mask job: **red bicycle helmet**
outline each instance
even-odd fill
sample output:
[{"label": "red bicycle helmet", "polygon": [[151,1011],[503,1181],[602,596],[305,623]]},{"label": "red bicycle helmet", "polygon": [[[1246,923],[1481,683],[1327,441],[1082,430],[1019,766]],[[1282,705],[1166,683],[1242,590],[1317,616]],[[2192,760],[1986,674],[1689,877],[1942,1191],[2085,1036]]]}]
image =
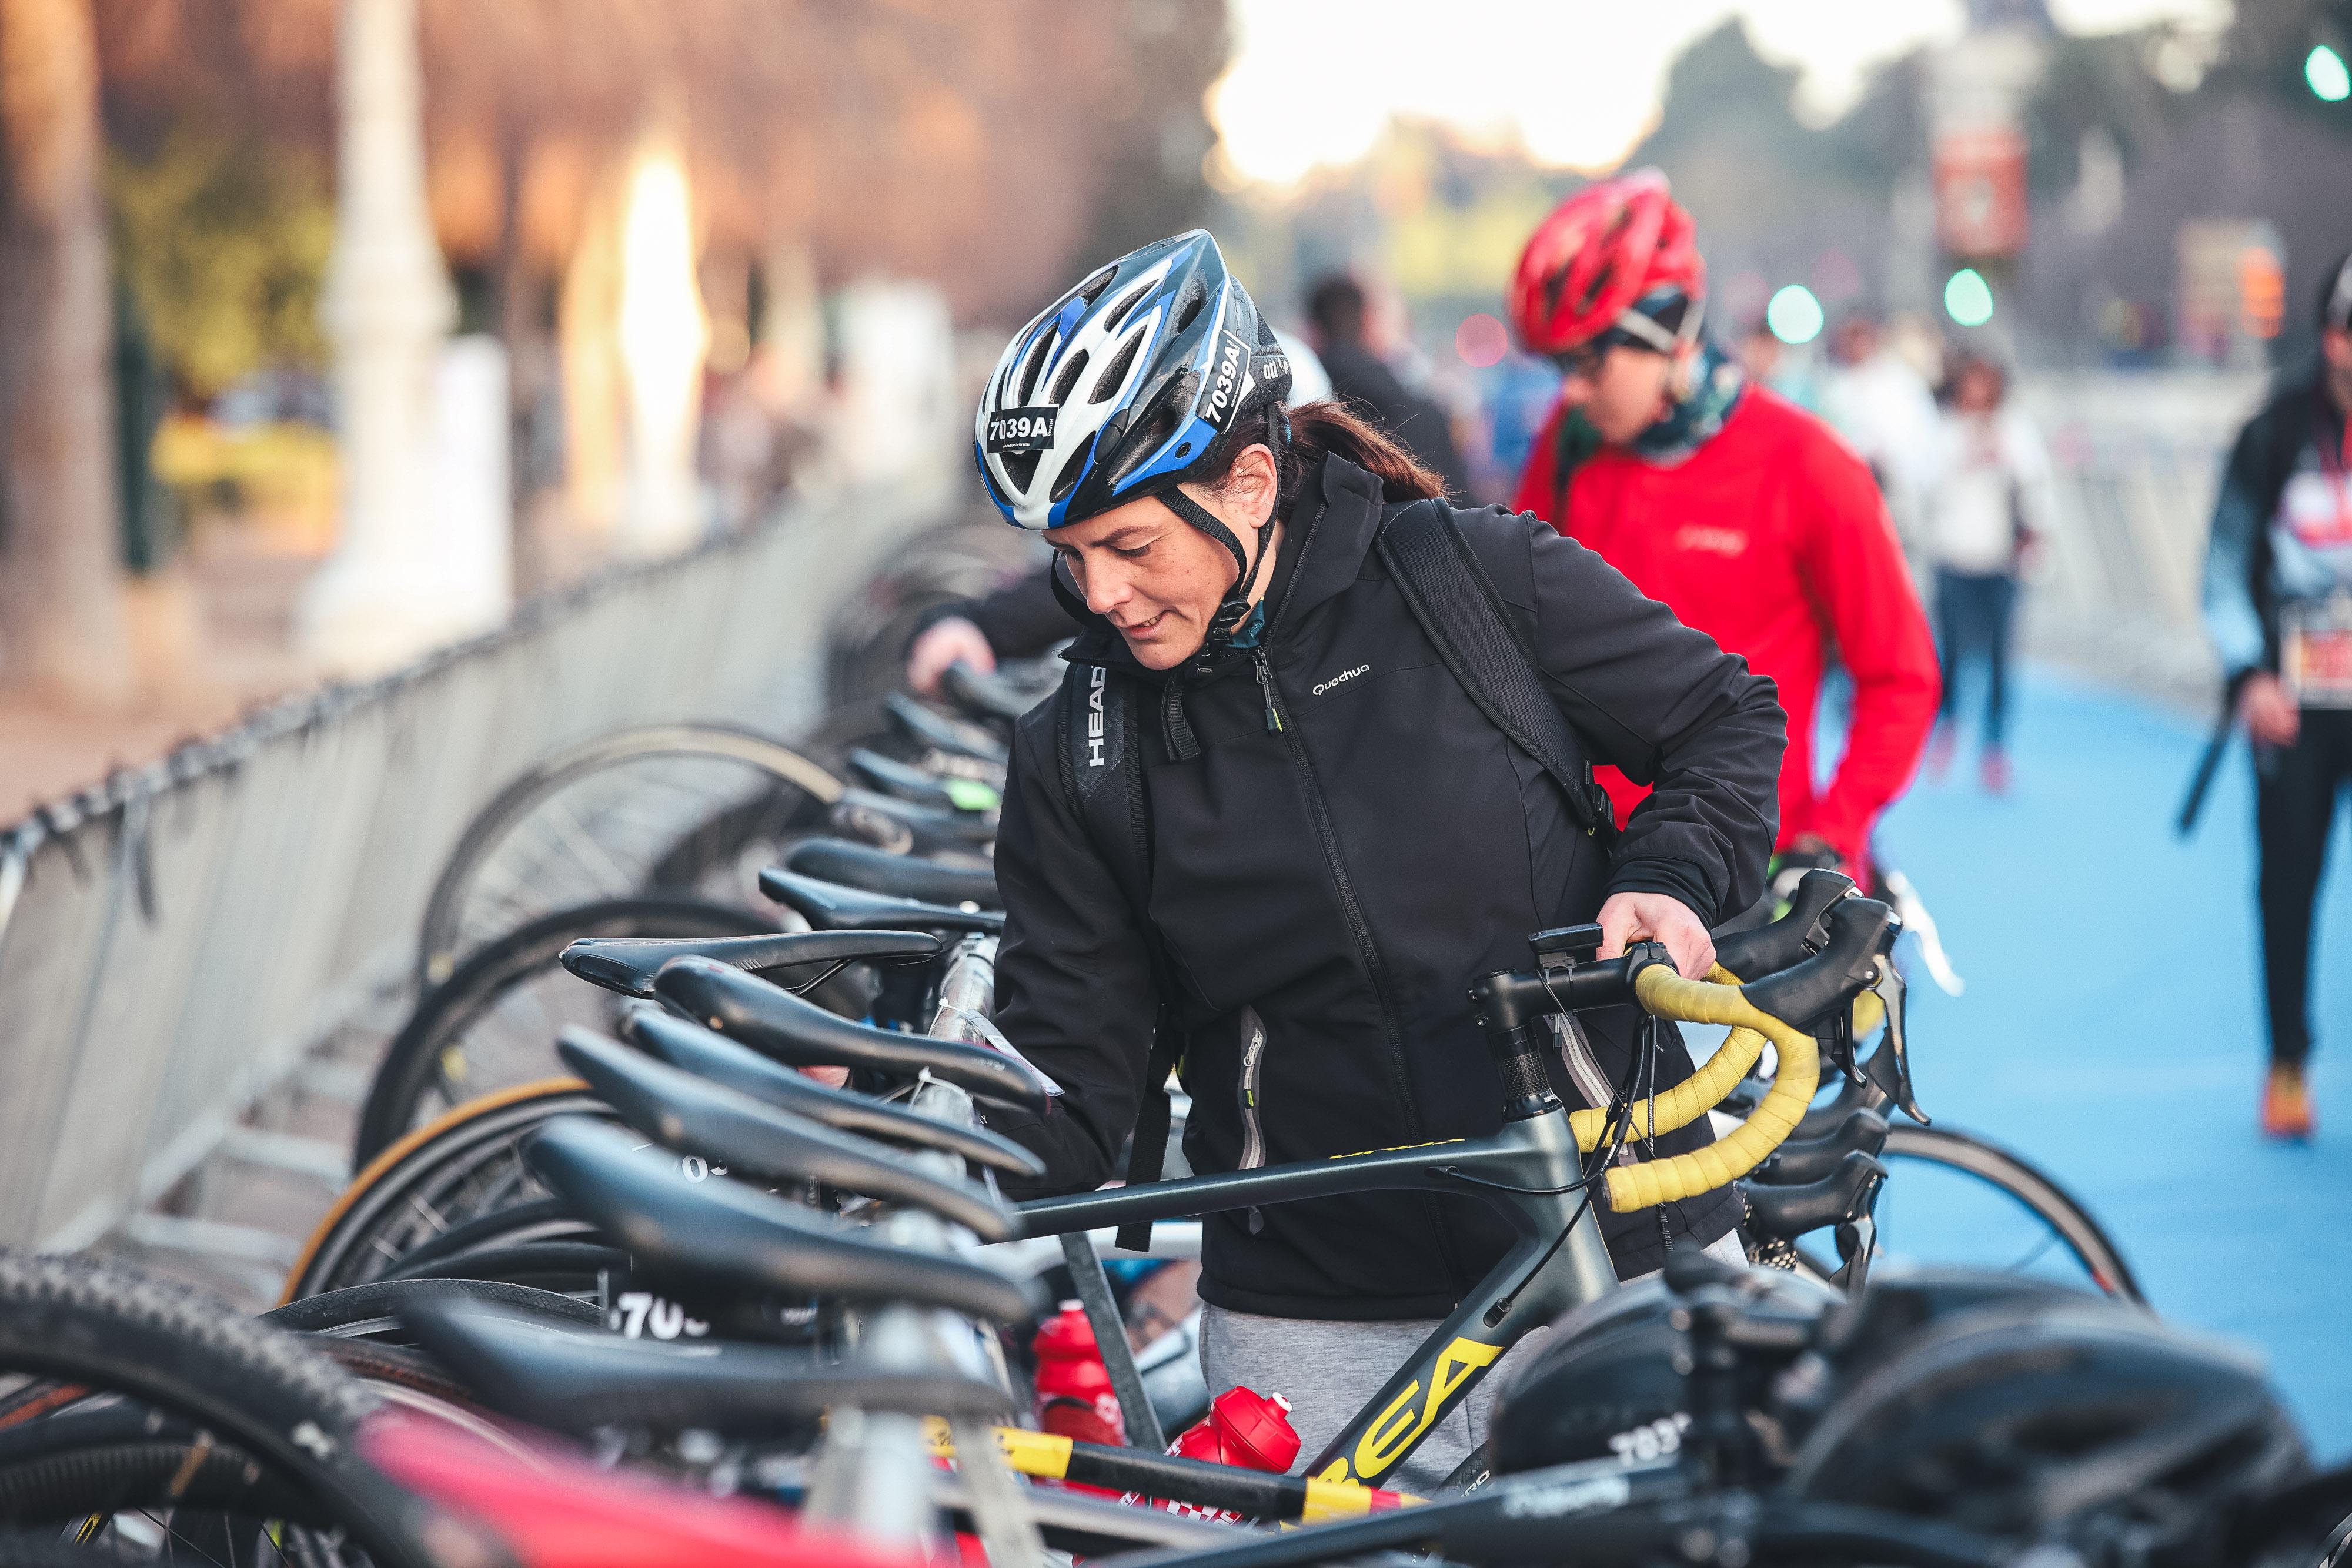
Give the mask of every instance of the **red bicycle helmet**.
[{"label": "red bicycle helmet", "polygon": [[1672,333],[1633,307],[1654,291],[1671,286],[1696,302],[1704,293],[1705,265],[1695,245],[1695,225],[1688,212],[1672,199],[1665,175],[1654,168],[1592,184],[1565,200],[1539,225],[1524,250],[1508,294],[1508,306],[1523,344],[1530,352],[1555,357],[1617,329],[1664,351],[1696,337],[1697,308],[1687,309],[1681,330]]}]

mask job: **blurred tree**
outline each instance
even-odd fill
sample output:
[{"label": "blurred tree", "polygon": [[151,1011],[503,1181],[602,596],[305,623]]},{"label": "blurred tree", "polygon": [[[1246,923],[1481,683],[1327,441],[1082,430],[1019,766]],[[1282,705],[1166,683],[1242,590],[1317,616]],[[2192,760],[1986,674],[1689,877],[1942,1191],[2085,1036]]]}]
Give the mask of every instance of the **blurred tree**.
[{"label": "blurred tree", "polygon": [[0,631],[7,675],[84,703],[113,703],[129,695],[133,674],[121,591],[109,376],[112,298],[100,188],[102,144],[98,99],[98,58],[88,0],[0,0]]},{"label": "blurred tree", "polygon": [[208,399],[252,371],[274,365],[323,366],[328,356],[316,309],[334,234],[334,212],[323,180],[307,160],[283,150],[174,131],[145,162],[118,154],[110,163],[108,183],[117,262],[159,350],[186,392]]}]

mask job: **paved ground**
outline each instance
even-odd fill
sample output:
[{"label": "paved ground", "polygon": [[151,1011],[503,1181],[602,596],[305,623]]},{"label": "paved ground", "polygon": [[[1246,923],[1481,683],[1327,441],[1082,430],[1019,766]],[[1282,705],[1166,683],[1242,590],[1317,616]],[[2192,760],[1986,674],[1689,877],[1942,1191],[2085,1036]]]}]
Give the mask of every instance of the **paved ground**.
[{"label": "paved ground", "polygon": [[2170,1319],[2261,1346],[2325,1456],[2352,1453],[2352,833],[2338,831],[2315,952],[2316,1089],[2322,1132],[2307,1148],[2268,1145],[2253,1131],[2263,1042],[2252,901],[2252,776],[2242,746],[2233,753],[2193,841],[2176,841],[2171,819],[2202,740],[2192,721],[2133,698],[2044,672],[2027,680],[2015,737],[2016,784],[2006,799],[1982,794],[1965,754],[1946,782],[1924,779],[1882,829],[1882,851],[1906,871],[1937,916],[1969,989],[1958,999],[1914,984],[1919,1099],[1937,1122],[1986,1133],[2046,1167],[2087,1203],[2120,1241],[2155,1305]]}]

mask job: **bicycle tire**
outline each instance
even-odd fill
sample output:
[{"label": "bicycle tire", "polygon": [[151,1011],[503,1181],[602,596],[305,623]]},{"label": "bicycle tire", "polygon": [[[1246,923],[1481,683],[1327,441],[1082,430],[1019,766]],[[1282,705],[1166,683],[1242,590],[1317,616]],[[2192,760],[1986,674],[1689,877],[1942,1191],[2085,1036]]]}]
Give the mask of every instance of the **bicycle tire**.
[{"label": "bicycle tire", "polygon": [[[2019,1155],[1975,1135],[1943,1127],[1923,1127],[1899,1122],[1891,1127],[1882,1159],[1914,1159],[1954,1168],[2000,1189],[2048,1227],[2104,1292],[2143,1305],[2147,1299],[2123,1252],[2082,1204],[2055,1181]],[[1899,1179],[1899,1168],[1891,1166],[1890,1189]]]},{"label": "bicycle tire", "polygon": [[709,758],[746,765],[828,807],[842,797],[843,785],[831,773],[799,752],[765,735],[731,724],[679,723],[643,727],[596,737],[539,764],[509,784],[470,821],[431,891],[421,925],[415,975],[420,989],[454,976],[462,956],[463,904],[479,871],[496,847],[535,807],[575,780],[599,770],[650,758]]},{"label": "bicycle tire", "polygon": [[289,1332],[340,1337],[358,1337],[404,1343],[404,1337],[391,1334],[404,1307],[422,1299],[459,1299],[544,1317],[559,1323],[593,1328],[603,1326],[604,1314],[592,1305],[564,1295],[500,1282],[466,1279],[404,1279],[381,1281],[304,1298],[262,1313],[259,1320]]},{"label": "bicycle tire", "polygon": [[[313,1517],[347,1529],[380,1567],[425,1560],[404,1534],[405,1498],[356,1453],[352,1435],[375,1405],[366,1389],[303,1340],[262,1324],[202,1291],[103,1260],[0,1253],[0,1368],[98,1393],[115,1394],[196,1424],[202,1442],[236,1448],[315,1502]],[[55,1417],[19,1411],[18,1429]]]},{"label": "bicycle tire", "polygon": [[[501,1092],[467,1103],[390,1145],[363,1169],[320,1221],[290,1270],[280,1305],[330,1291],[374,1281],[405,1252],[402,1247],[369,1248],[370,1239],[397,1207],[446,1188],[452,1166],[463,1161],[513,1157],[512,1145],[524,1132],[558,1114],[583,1114],[612,1119],[612,1113],[578,1079],[554,1078]],[[528,1191],[516,1199],[520,1203],[543,1195]]]},{"label": "bicycle tire", "polygon": [[[774,932],[777,923],[745,909],[693,898],[652,894],[603,901],[550,913],[478,949],[443,984],[426,991],[384,1054],[362,1108],[354,1139],[353,1166],[364,1166],[415,1127],[436,1079],[446,1071],[445,1052],[459,1042],[467,1031],[516,988],[556,968],[558,956],[572,941],[587,936],[723,936]],[[544,1075],[558,1071],[551,1028],[544,1043]],[[495,1092],[508,1085],[490,1083],[475,1086],[475,1094]]]}]

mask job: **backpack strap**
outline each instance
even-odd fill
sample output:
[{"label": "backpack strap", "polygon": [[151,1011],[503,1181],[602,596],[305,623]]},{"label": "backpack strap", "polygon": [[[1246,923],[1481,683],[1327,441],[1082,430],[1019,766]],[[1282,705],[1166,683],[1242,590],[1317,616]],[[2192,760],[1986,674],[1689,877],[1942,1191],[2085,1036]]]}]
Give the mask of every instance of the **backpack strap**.
[{"label": "backpack strap", "polygon": [[1572,813],[1588,835],[1605,838],[1614,831],[1614,815],[1606,794],[1594,780],[1575,732],[1545,687],[1534,656],[1504,609],[1500,596],[1464,538],[1445,501],[1437,497],[1405,507],[1384,522],[1374,546],[1410,611],[1459,685],[1495,726],[1538,763],[1561,787]]},{"label": "backpack strap", "polygon": [[[1063,680],[1064,743],[1061,748],[1067,783],[1087,837],[1128,898],[1145,941],[1159,1009],[1146,1066],[1144,1092],[1130,1145],[1127,1180],[1130,1186],[1160,1179],[1172,1118],[1172,1104],[1165,1085],[1182,1055],[1182,1040],[1173,1022],[1171,973],[1149,921],[1151,867],[1149,808],[1142,783],[1140,758],[1141,714],[1126,682],[1110,683],[1105,666],[1073,664]],[[1127,1250],[1149,1251],[1151,1225],[1146,1220],[1119,1228],[1115,1244]]]}]

